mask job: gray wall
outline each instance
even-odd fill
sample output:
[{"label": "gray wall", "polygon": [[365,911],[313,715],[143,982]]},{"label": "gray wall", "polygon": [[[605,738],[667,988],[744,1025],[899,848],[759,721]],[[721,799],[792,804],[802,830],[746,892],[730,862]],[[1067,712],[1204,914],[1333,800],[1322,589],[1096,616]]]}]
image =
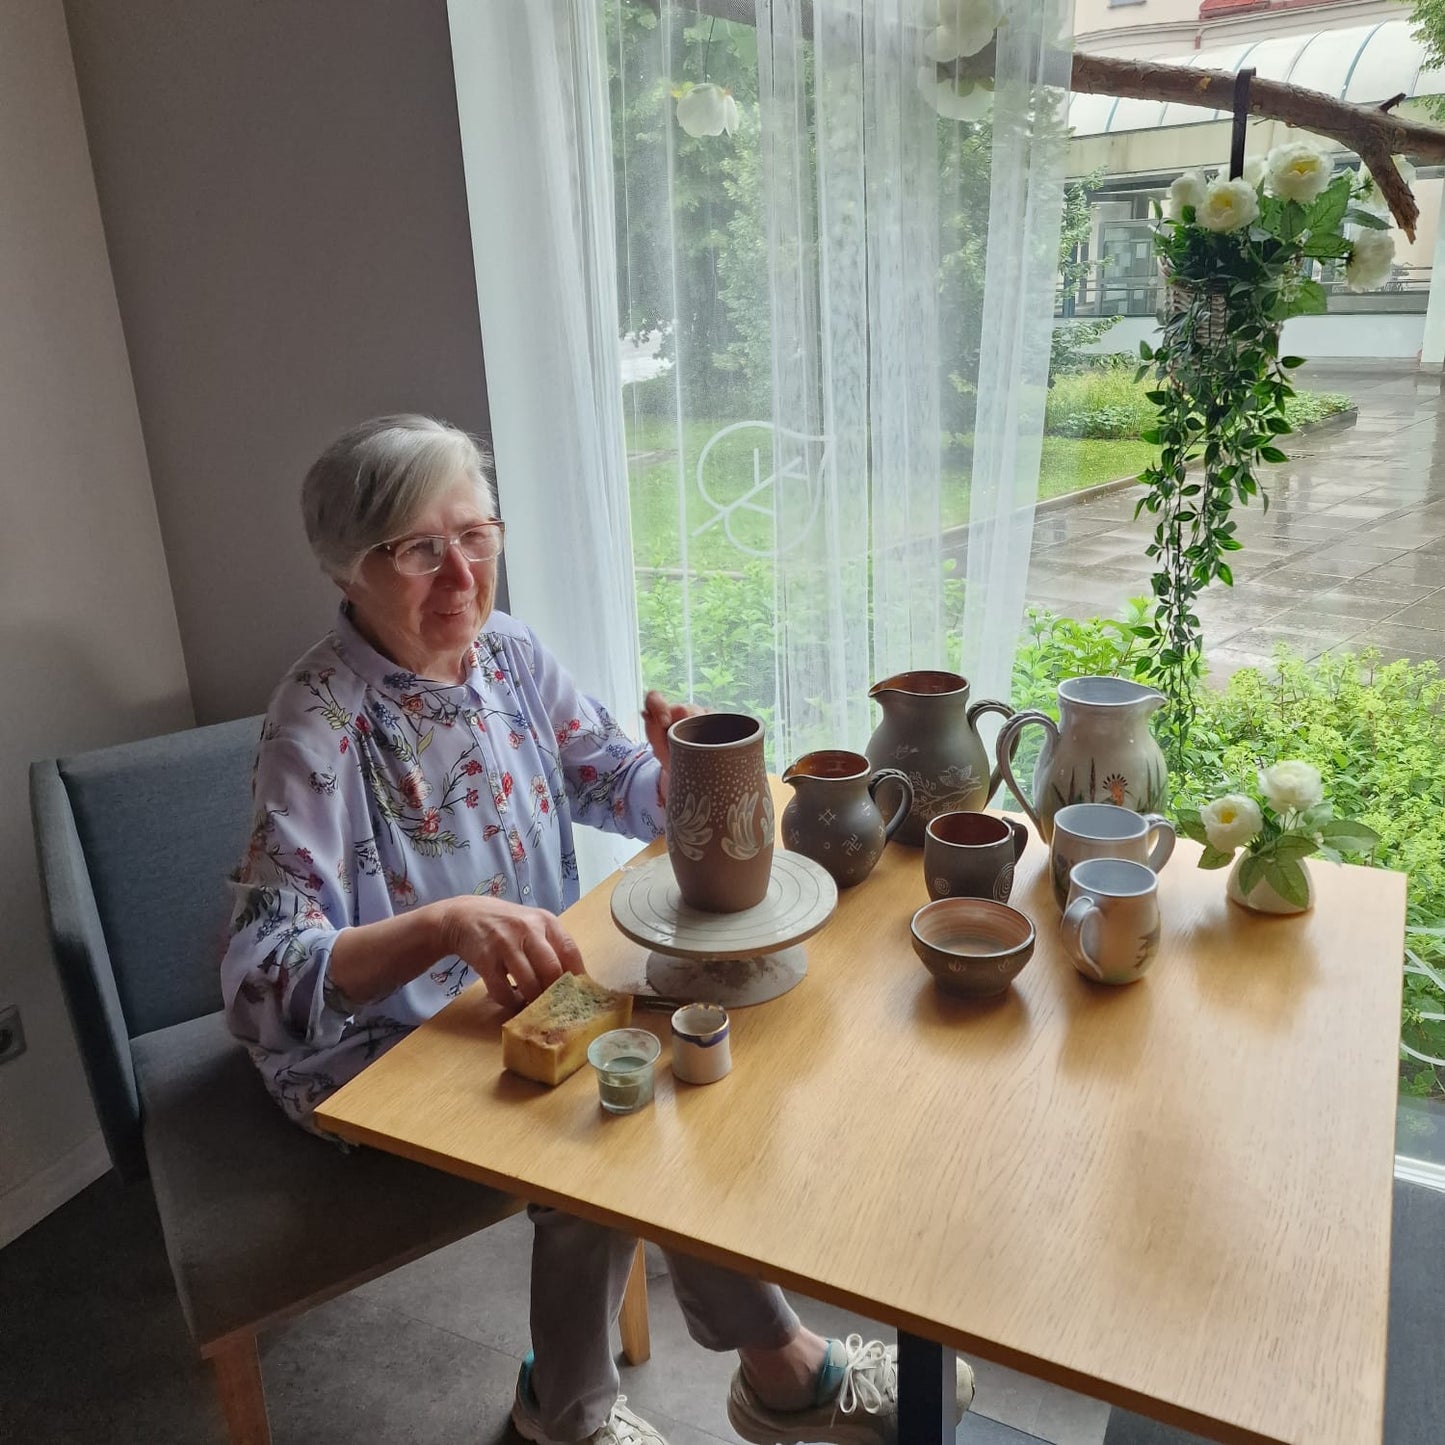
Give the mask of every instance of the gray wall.
[{"label": "gray wall", "polygon": [[337,596],[312,563],[300,525],[297,492],[306,465],[340,430],[369,414],[402,409],[429,410],[477,432],[487,430],[485,386],[445,4],[440,0],[66,0],[77,76],[197,719],[204,723],[261,710],[282,669],[328,627]]},{"label": "gray wall", "polygon": [[0,1246],[108,1167],[50,957],[31,840],[26,766],[29,761],[190,725],[191,709],[143,442],[103,237],[60,0],[4,0],[0,66],[0,508],[0,946],[0,1004],[20,1004],[28,1053],[0,1068]]}]

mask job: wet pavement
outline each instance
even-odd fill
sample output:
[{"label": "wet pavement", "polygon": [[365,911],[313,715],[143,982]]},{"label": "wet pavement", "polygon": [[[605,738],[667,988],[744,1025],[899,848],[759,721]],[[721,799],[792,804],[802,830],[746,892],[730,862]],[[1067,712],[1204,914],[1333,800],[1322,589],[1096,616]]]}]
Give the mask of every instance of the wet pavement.
[{"label": "wet pavement", "polygon": [[[1269,512],[1256,504],[1235,511],[1244,548],[1231,559],[1236,586],[1212,585],[1199,605],[1211,673],[1219,679],[1244,666],[1268,666],[1279,642],[1307,660],[1334,649],[1377,649],[1384,660],[1445,661],[1445,406],[1441,374],[1398,365],[1310,365],[1300,373],[1303,388],[1349,393],[1360,410],[1355,426],[1281,438],[1291,461],[1269,469]],[[1030,601],[1074,617],[1118,614],[1130,597],[1150,595],[1151,564],[1143,553],[1153,531],[1152,518],[1133,519],[1137,487],[1039,508],[1027,593]]]}]

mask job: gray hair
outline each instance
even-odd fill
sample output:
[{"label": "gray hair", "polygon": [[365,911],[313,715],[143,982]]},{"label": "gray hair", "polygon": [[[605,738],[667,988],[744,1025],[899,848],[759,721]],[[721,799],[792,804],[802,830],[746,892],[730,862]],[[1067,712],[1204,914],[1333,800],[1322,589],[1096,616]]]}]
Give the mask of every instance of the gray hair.
[{"label": "gray hair", "polygon": [[339,582],[351,581],[368,551],[405,533],[415,518],[462,476],[472,478],[491,515],[496,513],[489,451],[471,435],[441,420],[415,414],[400,414],[371,419],[353,428],[328,447],[307,472],[302,489],[302,509],[308,541],[323,570]]}]

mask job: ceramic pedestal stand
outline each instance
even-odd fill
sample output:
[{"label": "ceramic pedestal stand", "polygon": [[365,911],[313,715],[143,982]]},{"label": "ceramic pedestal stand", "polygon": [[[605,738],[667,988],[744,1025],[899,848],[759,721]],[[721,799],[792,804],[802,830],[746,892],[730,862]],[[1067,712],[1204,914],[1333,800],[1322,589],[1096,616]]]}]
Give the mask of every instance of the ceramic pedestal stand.
[{"label": "ceramic pedestal stand", "polygon": [[646,965],[647,984],[659,995],[681,1001],[717,1003],[728,1009],[765,1002],[793,989],[806,973],[806,953],[800,944],[827,923],[837,905],[837,886],[825,869],[804,856],[779,850],[775,853],[767,895],[759,905],[741,912],[722,914],[692,909],[682,902],[668,856],[662,856],[637,869],[625,870],[613,893],[610,905],[614,922],[625,936],[652,950]]}]

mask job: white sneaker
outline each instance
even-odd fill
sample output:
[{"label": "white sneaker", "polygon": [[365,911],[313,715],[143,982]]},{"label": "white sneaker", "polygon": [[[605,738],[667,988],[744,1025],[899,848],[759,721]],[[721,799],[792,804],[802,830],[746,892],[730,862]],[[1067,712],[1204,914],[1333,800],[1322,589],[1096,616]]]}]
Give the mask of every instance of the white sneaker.
[{"label": "white sneaker", "polygon": [[[799,1411],[780,1411],[762,1401],[739,1367],[733,1376],[728,1403],[728,1418],[736,1433],[756,1445],[898,1445],[898,1398],[897,1349],[876,1340],[866,1342],[856,1333],[844,1341],[830,1340],[828,1363],[820,1374],[820,1389],[828,1393],[813,1406]],[[957,1359],[956,1422],[962,1419],[974,1396],[973,1372],[966,1361]]]},{"label": "white sneaker", "polygon": [[511,1417],[513,1427],[522,1438],[537,1445],[668,1445],[665,1437],[647,1422],[626,1407],[626,1397],[619,1395],[606,1421],[597,1429],[581,1440],[560,1441],[548,1434],[537,1419],[537,1406],[530,1387],[530,1355],[520,1372]]}]

